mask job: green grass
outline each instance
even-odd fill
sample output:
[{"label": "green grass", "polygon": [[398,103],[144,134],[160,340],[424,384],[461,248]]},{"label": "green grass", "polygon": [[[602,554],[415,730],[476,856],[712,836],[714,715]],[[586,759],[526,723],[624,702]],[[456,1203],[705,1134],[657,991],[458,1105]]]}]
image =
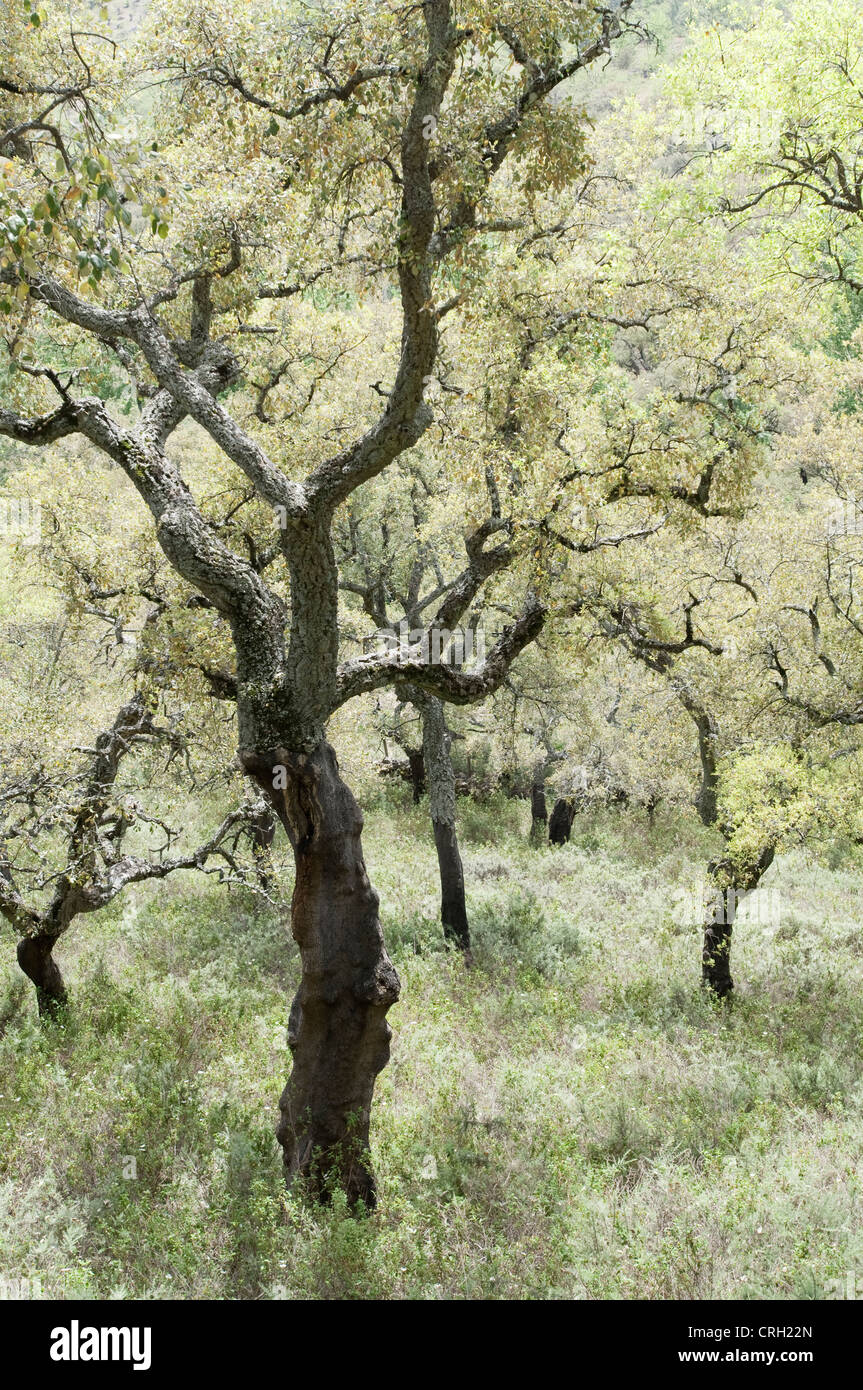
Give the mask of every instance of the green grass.
[{"label": "green grass", "polygon": [[780,931],[739,923],[735,939],[736,996],[730,1009],[715,1004],[699,990],[699,934],[674,920],[673,890],[699,873],[711,847],[696,824],[659,815],[652,832],[638,814],[612,811],[575,823],[573,843],[559,850],[531,850],[525,842],[525,807],[464,805],[464,852],[478,965],[471,971],[443,947],[436,919],[435,861],[424,809],[380,801],[367,816],[366,852],[404,992],[390,1016],[395,1030],[392,1062],[378,1081],[372,1139],[382,1201],[376,1215],[355,1221],[341,1207],[311,1212],[284,1193],[274,1130],[278,1097],[289,1067],[284,1021],[299,969],[285,914],[188,876],[135,896],[76,927],[59,949],[75,1003],[66,1029],[39,1027],[30,991],[21,989],[10,935],[0,937],[0,1276],[41,1279],[47,1297],[320,1298],[816,1298],[863,1263],[863,940],[859,927],[863,877],[840,846],[824,867],[795,856],[770,870],[783,899]]}]

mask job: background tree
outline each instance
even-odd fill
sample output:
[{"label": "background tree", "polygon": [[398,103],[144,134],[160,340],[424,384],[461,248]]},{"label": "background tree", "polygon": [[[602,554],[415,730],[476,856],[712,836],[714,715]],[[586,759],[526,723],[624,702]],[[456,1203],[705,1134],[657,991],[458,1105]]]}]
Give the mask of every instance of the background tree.
[{"label": "background tree", "polygon": [[[156,723],[140,692],[122,706],[110,727],[98,734],[80,770],[57,779],[40,766],[0,789],[0,911],[18,935],[17,962],[34,985],[40,1014],[59,1019],[69,998],[62,974],[53,954],[57,942],[78,916],[102,909],[129,885],[163,877],[182,869],[216,873],[226,882],[245,883],[247,875],[237,857],[239,838],[248,833],[252,806],[248,803],[229,814],[206,842],[182,854],[168,852],[181,835],[116,783],[124,760],[142,746],[177,742],[177,732]],[[153,829],[163,838],[155,851],[136,853],[125,844],[130,831],[135,827]],[[62,846],[61,867],[50,861],[41,844],[47,829]]]}]

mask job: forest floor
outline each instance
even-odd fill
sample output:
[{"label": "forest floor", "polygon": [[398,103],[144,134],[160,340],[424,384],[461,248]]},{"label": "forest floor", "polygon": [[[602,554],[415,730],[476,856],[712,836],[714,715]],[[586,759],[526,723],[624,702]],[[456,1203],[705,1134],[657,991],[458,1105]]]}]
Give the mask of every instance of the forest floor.
[{"label": "forest floor", "polygon": [[10,933],[0,935],[0,1280],[30,1279],[48,1298],[824,1298],[852,1279],[863,1294],[863,876],[852,850],[837,844],[825,864],[788,856],[769,872],[782,906],[778,926],[739,922],[735,934],[733,1004],[717,1005],[700,990],[700,932],[679,922],[679,895],[702,875],[710,844],[688,818],[610,811],[576,821],[572,843],[560,849],[530,849],[520,802],[459,806],[477,960],[472,971],[442,945],[436,918],[436,864],[425,809],[383,801],[367,814],[366,855],[403,994],[390,1016],[394,1031],[392,1062],[378,1081],[372,1144],[381,1189],[378,1212],[356,1221],[339,1205],[313,1212],[284,1193],[274,1132],[278,1097],[290,1064],[284,1023],[299,964],[286,928],[286,911],[184,874],[77,925],[58,949],[74,1001],[66,1028],[38,1025],[31,989],[20,984]]}]

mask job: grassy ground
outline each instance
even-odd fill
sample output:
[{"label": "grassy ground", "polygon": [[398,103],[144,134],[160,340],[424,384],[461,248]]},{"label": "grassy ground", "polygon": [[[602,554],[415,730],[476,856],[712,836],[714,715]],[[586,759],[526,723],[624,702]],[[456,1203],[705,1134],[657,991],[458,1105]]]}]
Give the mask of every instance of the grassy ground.
[{"label": "grassy ground", "polygon": [[8,932],[0,941],[0,1275],[40,1280],[46,1297],[319,1298],[349,1297],[818,1298],[852,1270],[863,1287],[863,939],[859,926],[863,877],[837,846],[829,867],[789,858],[770,871],[783,905],[779,931],[738,925],[735,957],[738,991],[731,1009],[712,1004],[698,988],[698,932],[675,920],[675,891],[700,873],[708,847],[690,822],[612,813],[576,824],[573,843],[560,850],[531,851],[524,841],[523,805],[464,806],[463,838],[478,959],[472,972],[443,950],[435,918],[435,864],[423,811],[382,805],[369,814],[365,848],[404,993],[391,1018],[395,1031],[392,1063],[380,1079],[374,1115],[374,1149],[382,1203],[373,1217],[353,1221],[338,1207],[313,1214],[284,1194],[273,1130],[288,1059],[284,1024],[298,969],[284,914],[189,878],[135,896],[75,930],[60,948],[75,1001],[66,1030],[39,1028],[30,991],[21,991]]}]

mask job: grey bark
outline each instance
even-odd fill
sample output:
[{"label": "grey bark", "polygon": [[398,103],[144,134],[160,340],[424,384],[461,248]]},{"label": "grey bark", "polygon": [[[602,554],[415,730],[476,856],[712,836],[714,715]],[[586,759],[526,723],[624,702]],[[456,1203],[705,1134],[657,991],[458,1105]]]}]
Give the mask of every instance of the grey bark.
[{"label": "grey bark", "polygon": [[718,773],[716,751],[717,731],[716,722],[711,712],[696,697],[685,683],[679,680],[676,684],[679,698],[696,725],[701,772],[701,781],[695,801],[695,806],[702,823],[709,826],[715,824],[717,819],[717,807]]}]

